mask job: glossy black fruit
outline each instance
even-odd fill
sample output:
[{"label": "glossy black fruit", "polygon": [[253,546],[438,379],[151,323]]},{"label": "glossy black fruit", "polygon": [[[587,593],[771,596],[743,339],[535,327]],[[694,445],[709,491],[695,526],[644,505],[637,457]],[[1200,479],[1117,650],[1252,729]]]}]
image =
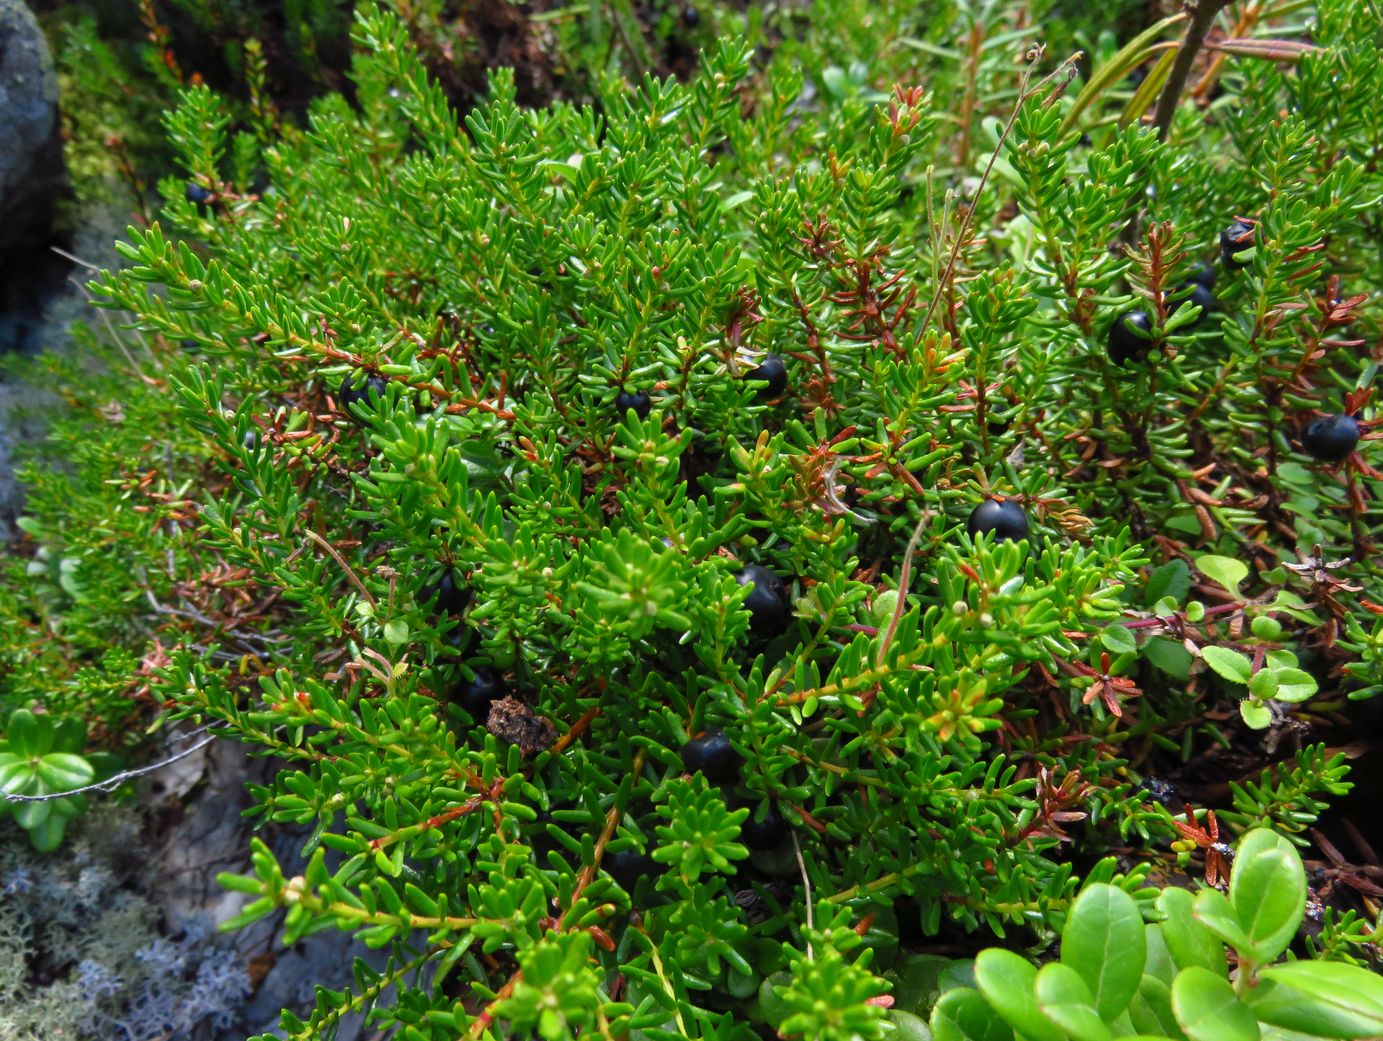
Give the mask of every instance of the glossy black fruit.
[{"label": "glossy black fruit", "polygon": [[1193,328],[1201,324],[1209,314],[1215,303],[1216,299],[1210,289],[1198,282],[1189,280],[1180,284],[1174,294],[1175,298],[1169,305],[1169,311],[1174,314],[1183,306],[1192,305],[1202,308],[1201,313],[1193,322],[1181,328]]},{"label": "glossy black fruit", "polygon": [[462,613],[472,600],[472,591],[466,586],[457,584],[452,571],[449,569],[444,572],[439,580],[424,587],[420,590],[418,598],[419,602],[430,607],[439,614],[457,615]]},{"label": "glossy black fruit", "polygon": [[983,534],[992,534],[996,541],[1025,539],[1029,531],[1028,517],[1017,499],[987,499],[973,510],[967,522],[967,529],[973,538]]},{"label": "glossy black fruit", "polygon": [[687,5],[682,12],[682,20],[684,25],[689,28],[695,28],[700,24],[701,18],[700,13],[695,6]]},{"label": "glossy black fruit", "polygon": [[602,859],[601,865],[625,891],[632,891],[640,878],[660,874],[666,869],[646,853],[631,849],[617,852],[607,852]]},{"label": "glossy black fruit", "polygon": [[789,826],[774,804],[770,802],[763,820],[756,820],[757,810],[751,806],[751,814],[741,825],[740,839],[745,845],[754,850],[765,851],[775,849],[787,839]]},{"label": "glossy black fruit", "polygon": [[1240,257],[1244,252],[1253,248],[1255,244],[1254,239],[1255,226],[1248,222],[1236,219],[1233,224],[1220,233],[1220,258],[1225,267],[1231,270],[1240,270],[1249,266],[1249,261]]},{"label": "glossy black fruit", "polygon": [[619,418],[623,418],[629,409],[633,409],[638,418],[645,419],[650,414],[652,403],[650,396],[643,390],[632,392],[621,390],[617,396],[615,404]]},{"label": "glossy black fruit", "polygon": [[736,572],[734,577],[739,585],[751,584],[753,588],[743,602],[743,606],[751,613],[750,630],[762,635],[778,635],[786,629],[789,618],[788,594],[784,582],[777,574],[761,566],[751,564]]},{"label": "glossy black fruit", "polygon": [[449,647],[455,657],[465,657],[476,640],[476,631],[468,625],[455,625],[441,636],[441,641]]},{"label": "glossy black fruit", "polygon": [[475,668],[473,679],[464,680],[453,689],[450,695],[451,701],[469,713],[474,719],[483,723],[488,717],[490,705],[505,694],[506,686],[502,677],[497,671],[487,665]]},{"label": "glossy black fruit", "polygon": [[1350,415],[1337,414],[1315,420],[1306,427],[1301,436],[1301,443],[1304,450],[1317,460],[1333,463],[1341,462],[1352,453],[1359,442],[1360,432],[1357,419]]},{"label": "glossy black fruit", "polygon": [[1110,328],[1107,348],[1110,359],[1117,364],[1124,365],[1130,360],[1145,355],[1151,347],[1152,325],[1149,315],[1140,309],[1123,313],[1117,317]]},{"label": "glossy black fruit", "polygon": [[688,741],[681,748],[680,755],[685,768],[689,773],[701,772],[711,783],[723,783],[737,780],[743,763],[722,730],[714,729]]},{"label": "glossy black fruit", "polygon": [[215,200],[216,194],[206,187],[195,182],[188,182],[185,189],[185,197],[187,201],[199,205],[208,205]]},{"label": "glossy black fruit", "polygon": [[1186,277],[1186,282],[1193,282],[1203,286],[1208,290],[1214,290],[1216,283],[1216,274],[1212,265],[1203,261],[1197,261],[1191,268]]},{"label": "glossy black fruit", "polygon": [[759,365],[745,373],[745,380],[764,383],[759,392],[760,398],[779,398],[786,390],[788,383],[788,373],[781,357],[770,353],[765,356]]},{"label": "glossy black fruit", "polygon": [[378,375],[368,374],[354,379],[348,374],[341,384],[338,395],[340,407],[350,414],[355,403],[362,403],[371,408],[375,407],[376,401],[384,398],[387,385],[385,380]]}]

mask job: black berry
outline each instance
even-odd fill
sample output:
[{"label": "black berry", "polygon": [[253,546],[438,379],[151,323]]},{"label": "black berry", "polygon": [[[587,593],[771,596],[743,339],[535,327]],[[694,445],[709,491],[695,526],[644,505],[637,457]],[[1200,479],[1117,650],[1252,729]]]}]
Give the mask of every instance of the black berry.
[{"label": "black berry", "polygon": [[1151,346],[1152,324],[1148,314],[1140,310],[1121,313],[1111,325],[1108,338],[1108,353],[1111,361],[1123,366],[1130,360],[1146,354]]},{"label": "black berry", "polygon": [[476,638],[476,631],[470,627],[462,624],[457,624],[442,635],[441,639],[455,656],[464,656],[471,650]]},{"label": "black berry", "polygon": [[199,206],[212,204],[216,197],[216,193],[206,187],[195,182],[188,181],[184,192],[186,200]]},{"label": "black berry", "polygon": [[633,392],[622,390],[618,393],[615,404],[617,412],[620,418],[624,417],[629,409],[633,409],[638,418],[645,419],[650,413],[653,404],[650,397],[643,389]]},{"label": "black berry", "polygon": [[440,579],[423,587],[419,593],[419,602],[430,607],[439,614],[456,615],[462,613],[472,600],[472,592],[468,587],[457,584],[451,570],[444,571]]},{"label": "black berry", "polygon": [[973,510],[967,522],[967,529],[973,538],[985,534],[993,534],[996,541],[1025,539],[1029,531],[1028,517],[1017,499],[986,499]]},{"label": "black berry", "polygon": [[450,696],[452,702],[462,708],[476,720],[483,721],[487,719],[491,704],[503,696],[506,688],[503,678],[497,671],[488,666],[481,666],[474,669],[473,679],[464,680],[453,689]]},{"label": "black berry", "polygon": [[695,6],[687,5],[682,12],[682,20],[684,25],[689,28],[696,28],[700,23],[701,18],[700,13]]},{"label": "black berry", "polygon": [[1209,290],[1214,290],[1216,283],[1216,274],[1212,265],[1203,261],[1197,261],[1192,267],[1188,273],[1185,281],[1197,283]]},{"label": "black berry", "polygon": [[760,398],[779,398],[786,390],[788,383],[788,375],[784,362],[780,356],[770,353],[765,356],[759,365],[745,373],[745,379],[749,381],[763,382],[764,386],[759,391]]},{"label": "black berry", "polygon": [[359,402],[373,408],[376,403],[375,399],[382,400],[385,395],[387,385],[385,380],[377,375],[368,374],[363,377],[354,379],[348,374],[341,384],[338,395],[341,408],[348,413],[352,411],[351,406]]},{"label": "black berry", "polygon": [[714,729],[688,741],[681,748],[680,755],[685,768],[689,773],[701,772],[712,783],[732,782],[738,778],[743,763],[722,730]]},{"label": "black berry", "polygon": [[1244,252],[1254,248],[1254,224],[1237,219],[1220,234],[1220,251],[1221,261],[1228,270],[1240,270],[1249,266],[1249,261],[1240,258]]},{"label": "black berry", "polygon": [[751,584],[753,588],[743,602],[743,606],[751,613],[750,626],[751,631],[765,635],[777,635],[786,629],[789,617],[789,607],[787,590],[781,578],[775,573],[761,566],[751,564],[736,572],[734,577],[739,585]]},{"label": "black berry", "polygon": [[750,815],[741,825],[740,838],[746,846],[752,849],[762,851],[775,849],[785,841],[788,835],[788,824],[771,801],[762,820],[756,820],[757,812],[752,809]]},{"label": "black berry", "polygon": [[1200,324],[1210,312],[1215,303],[1215,298],[1210,289],[1198,282],[1188,280],[1179,285],[1169,306],[1170,313],[1176,313],[1182,306],[1193,305],[1201,308],[1201,314],[1184,328],[1192,328]]},{"label": "black berry", "polygon": [[1176,796],[1176,789],[1171,783],[1151,775],[1144,778],[1139,785],[1140,789],[1144,791],[1155,801],[1165,806],[1171,804]]},{"label": "black berry", "polygon": [[607,852],[602,859],[601,865],[624,890],[632,892],[640,878],[662,873],[663,867],[647,854],[633,849],[615,852]]},{"label": "black berry", "polygon": [[1301,436],[1301,443],[1304,450],[1315,459],[1336,464],[1348,457],[1357,446],[1360,436],[1358,421],[1353,416],[1337,414],[1315,420],[1307,426]]}]

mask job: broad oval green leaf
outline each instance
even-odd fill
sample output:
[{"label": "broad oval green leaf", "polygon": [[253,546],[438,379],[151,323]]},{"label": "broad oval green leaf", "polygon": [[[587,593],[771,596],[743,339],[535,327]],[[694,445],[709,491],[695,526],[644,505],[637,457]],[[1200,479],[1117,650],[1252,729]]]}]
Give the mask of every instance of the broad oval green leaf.
[{"label": "broad oval green leaf", "polygon": [[912,1013],[892,1008],[886,1015],[887,1020],[893,1024],[895,1028],[892,1038],[896,1041],[933,1041],[933,1036],[925,1021]]},{"label": "broad oval green leaf", "polygon": [[1013,1041],[1013,1031],[987,1003],[978,991],[967,988],[956,988],[944,993],[932,1011],[930,1026],[935,1041]]},{"label": "broad oval green leaf", "polygon": [[64,791],[80,787],[89,783],[94,776],[94,770],[89,762],[81,757],[70,753],[54,752],[41,758],[36,769],[39,776],[50,791]]},{"label": "broad oval green leaf", "polygon": [[1034,991],[1039,1011],[1073,1041],[1110,1041],[1112,1033],[1095,1008],[1094,998],[1082,977],[1075,969],[1062,962],[1054,962],[1043,966],[1036,975]]},{"label": "broad oval green leaf", "polygon": [[49,801],[21,803],[14,807],[13,814],[16,821],[25,830],[32,831],[40,827],[52,816],[53,806]]},{"label": "broad oval green leaf", "polygon": [[1125,1009],[1138,987],[1146,963],[1146,940],[1142,916],[1135,901],[1128,893],[1113,886],[1101,883],[1089,886],[1080,894],[1070,910],[1062,934],[1061,961],[1079,973],[1093,996],[1096,1010],[1102,1019],[1111,1020]]},{"label": "broad oval green leaf", "polygon": [[60,846],[68,823],[67,818],[54,814],[47,817],[35,827],[29,830],[30,841],[34,849],[43,853],[52,853]]},{"label": "broad oval green leaf", "polygon": [[1195,559],[1196,568],[1208,578],[1232,593],[1236,592],[1239,585],[1248,576],[1249,568],[1242,562],[1234,558],[1216,555],[1203,555]]},{"label": "broad oval green leaf", "polygon": [[1252,663],[1246,655],[1228,648],[1212,645],[1201,648],[1202,658],[1211,669],[1224,678],[1238,684],[1247,685],[1252,677]]},{"label": "broad oval green leaf", "polygon": [[1176,1020],[1171,1001],[1171,988],[1166,981],[1150,975],[1144,975],[1128,1009],[1130,1021],[1135,1029],[1142,1033],[1162,1037],[1177,1039],[1185,1037]]},{"label": "broad oval green leaf", "polygon": [[1221,940],[1240,951],[1247,951],[1251,945],[1251,940],[1241,925],[1233,908],[1224,894],[1214,889],[1204,889],[1197,894],[1194,903],[1194,917]]},{"label": "broad oval green leaf", "polygon": [[1359,1039],[1383,1036],[1383,980],[1371,971],[1347,964],[1322,962],[1291,962],[1278,966],[1269,966],[1260,971],[1258,984],[1246,993],[1245,1000],[1260,1021],[1280,1028],[1337,1039]]},{"label": "broad oval green leaf", "polygon": [[975,976],[979,990],[989,1004],[1014,1030],[1032,1041],[1064,1041],[1062,1031],[1044,1021],[1038,1013],[1034,992],[1034,983],[1037,972],[1036,967],[1016,953],[1000,948],[987,948],[975,958]]},{"label": "broad oval green leaf", "polygon": [[1200,967],[1192,967],[1182,971],[1174,982],[1171,991],[1172,1007],[1179,1025],[1190,1041],[1260,1041],[1261,1035],[1257,1020],[1252,1011],[1240,1001],[1227,979]]},{"label": "broad oval green leaf", "polygon": [[1277,700],[1292,703],[1302,702],[1313,696],[1319,688],[1315,678],[1303,670],[1295,668],[1281,668],[1276,670],[1277,688],[1275,696]]},{"label": "broad oval green leaf", "polygon": [[33,781],[34,771],[28,760],[10,752],[0,752],[0,794],[17,794],[22,792],[22,786]]},{"label": "broad oval green leaf", "polygon": [[9,751],[26,758],[45,755],[51,748],[52,730],[28,709],[18,709],[9,716],[4,737]]},{"label": "broad oval green leaf", "polygon": [[1240,701],[1239,708],[1241,717],[1246,725],[1254,730],[1265,730],[1272,724],[1272,712],[1263,702],[1251,698]]},{"label": "broad oval green leaf", "polygon": [[1163,934],[1161,925],[1156,923],[1147,923],[1144,930],[1147,953],[1143,973],[1162,980],[1169,986],[1175,975],[1176,967],[1171,953]]},{"label": "broad oval green leaf", "polygon": [[1250,941],[1251,950],[1246,952],[1259,962],[1273,961],[1288,946],[1299,925],[1306,905],[1306,877],[1300,857],[1294,849],[1279,847],[1269,850],[1256,851],[1247,857],[1241,852],[1231,876],[1229,900],[1236,918]]},{"label": "broad oval green leaf", "polygon": [[[1223,941],[1195,917],[1196,895],[1187,890],[1178,888],[1169,888],[1162,891],[1157,900],[1157,907],[1168,918],[1161,934],[1177,967],[1183,969],[1198,965],[1222,976],[1227,974],[1227,960]],[[1171,976],[1165,980],[1170,984]]]}]

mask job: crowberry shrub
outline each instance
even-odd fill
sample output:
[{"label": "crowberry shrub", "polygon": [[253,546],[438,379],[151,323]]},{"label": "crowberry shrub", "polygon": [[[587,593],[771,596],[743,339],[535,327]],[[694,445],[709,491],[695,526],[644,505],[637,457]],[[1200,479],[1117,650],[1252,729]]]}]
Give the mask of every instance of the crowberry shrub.
[{"label": "crowberry shrub", "polygon": [[[148,474],[127,444],[110,479],[142,509],[107,522],[138,537],[103,542],[60,522],[58,483],[39,496],[45,519],[31,524],[45,604],[64,604],[62,559],[123,605],[114,670],[154,709],[207,724],[285,765],[254,807],[261,819],[309,828],[308,864],[296,875],[256,842],[250,870],[223,880],[246,900],[232,926],[282,911],[284,940],[335,928],[390,951],[386,969],[358,968],[355,988],[283,1017],[285,1035],[307,1039],[366,1006],[376,1027],[414,1040],[510,1036],[881,1039],[931,1002],[967,970],[914,987],[925,939],[943,932],[1041,946],[1060,933],[1083,885],[1141,892],[1155,866],[1215,874],[1226,840],[1262,824],[1298,837],[1346,783],[1301,703],[1379,688],[1380,635],[1360,603],[1376,585],[1377,476],[1366,437],[1339,467],[1303,467],[1292,440],[1337,395],[1368,430],[1378,317],[1338,282],[1379,285],[1380,62],[1351,0],[1320,0],[1311,46],[1285,46],[1275,16],[1174,79],[1166,127],[1146,124],[1155,95],[1119,86],[1130,68],[1181,40],[1181,19],[1099,59],[1082,87],[1057,21],[1051,50],[1017,45],[1029,5],[954,5],[919,29],[914,6],[839,1],[807,28],[771,21],[774,48],[716,44],[686,81],[601,77],[592,96],[525,108],[512,73],[495,71],[482,101],[458,112],[415,54],[410,25],[372,6],[357,12],[352,97],[319,97],[301,128],[246,116],[206,87],[187,88],[167,125],[181,165],[157,222],[129,231],[125,268],[102,273],[92,289],[148,340],[176,471]],[[1215,322],[1195,323],[1176,286],[1217,250],[1230,213],[1252,213],[1253,263],[1221,283]],[[1245,747],[1214,808],[1161,805],[1138,786],[1144,774],[1219,769],[1227,732]],[[102,623],[74,596],[87,647],[43,658],[83,691],[98,686],[80,661]],[[454,612],[431,585],[442,560],[470,597]],[[225,187],[215,208],[182,198],[186,179]],[[32,681],[22,636],[5,636],[17,678]],[[180,612],[150,623],[131,606],[151,596]],[[1363,934],[1336,922],[1324,934],[1337,951]],[[438,711],[457,692],[478,711]],[[128,406],[153,413],[152,386]]]}]

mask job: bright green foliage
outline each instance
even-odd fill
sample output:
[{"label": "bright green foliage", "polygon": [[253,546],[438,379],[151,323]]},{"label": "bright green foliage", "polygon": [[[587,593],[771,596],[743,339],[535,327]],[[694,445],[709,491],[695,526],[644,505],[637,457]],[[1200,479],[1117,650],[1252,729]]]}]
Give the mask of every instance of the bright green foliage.
[{"label": "bright green foliage", "polygon": [[60,845],[69,822],[84,811],[87,802],[83,796],[74,794],[52,799],[38,798],[83,787],[93,780],[96,773],[92,763],[82,755],[87,743],[86,725],[78,718],[55,719],[49,716],[38,716],[26,709],[18,709],[10,715],[0,747],[0,792],[9,797],[28,797],[29,801],[0,803],[0,809],[8,810],[20,826],[27,831],[35,849],[50,853]]},{"label": "bright green foliage", "polygon": [[[978,991],[961,986],[943,992],[930,1022],[936,1041],[980,1041],[1017,1036],[1039,1041],[1075,1038],[1084,1041],[1138,1037],[1204,1041],[1308,1036],[1337,1039],[1368,1038],[1383,1030],[1383,979],[1365,968],[1334,962],[1275,961],[1300,924],[1306,900],[1306,874],[1294,845],[1269,830],[1247,832],[1239,848],[1227,899],[1217,889],[1203,888],[1197,897],[1183,889],[1164,889],[1147,916],[1127,892],[1101,883],[1087,886],[1075,900],[1062,933],[1060,959],[1037,969],[1012,952],[988,948],[974,961]],[[1237,970],[1228,974],[1224,943],[1235,949]]]},{"label": "bright green foliage", "polygon": [[[1292,438],[1314,411],[1350,407],[1371,421],[1372,360],[1345,335],[1378,336],[1379,316],[1349,293],[1382,283],[1381,65],[1348,0],[1321,0],[1312,50],[1289,63],[1227,57],[1224,103],[1181,106],[1166,141],[1145,125],[1112,27],[1090,42],[1095,70],[1082,93],[1061,50],[1036,50],[1019,4],[946,4],[923,26],[915,6],[839,0],[767,58],[736,42],[709,45],[686,81],[594,75],[593,102],[522,107],[516,77],[498,70],[478,105],[458,113],[418,57],[406,22],[368,5],[355,16],[352,98],[318,97],[301,127],[242,113],[206,87],[188,88],[165,122],[178,158],[158,221],[129,231],[124,267],[94,280],[96,298],[129,324],[139,385],[80,398],[94,443],[65,478],[36,469],[31,588],[2,602],[5,719],[51,688],[66,712],[108,716],[116,704],[198,721],[282,763],[252,813],[310,829],[300,876],[256,844],[250,873],[222,879],[248,899],[234,926],[282,911],[286,939],[335,928],[389,952],[390,964],[282,1022],[289,1037],[309,1038],[356,1009],[408,1041],[511,1035],[747,1038],[764,1026],[809,1038],[884,1038],[897,1012],[928,1012],[937,1037],[1180,1036],[1230,992],[1220,939],[1266,966],[1288,943],[1301,907],[1283,896],[1301,864],[1285,838],[1240,859],[1254,886],[1160,908],[1186,930],[1150,928],[1145,877],[1192,851],[1139,780],[1236,740],[1255,750],[1263,770],[1237,789],[1225,830],[1273,822],[1300,834],[1348,782],[1319,742],[1283,765],[1277,748],[1347,664],[1371,690],[1377,655],[1356,614],[1376,583],[1374,447],[1335,469],[1296,453]],[[1065,931],[1061,959],[1029,973],[1011,956],[981,957],[965,990],[959,967],[923,963],[900,937],[948,927],[1040,944]],[[1221,274],[1213,312],[1173,311],[1172,288],[1236,214],[1258,221],[1250,267]],[[754,632],[736,571],[752,562],[783,577],[791,619],[784,634]],[[725,729],[744,765],[722,791],[686,774],[677,749],[707,728]],[[1031,522],[1023,542],[970,539],[965,519],[988,494],[1016,497]],[[1154,332],[1145,358],[1117,366],[1105,348],[1114,320],[1142,307]],[[512,692],[480,720],[448,698],[487,666]],[[750,851],[748,807],[770,805],[788,824],[781,848]],[[743,377],[770,351],[786,359],[789,389],[775,401]],[[1077,878],[1073,847],[1137,849],[1123,875],[1107,859]],[[472,595],[448,614],[429,607],[443,568]],[[1367,930],[1340,922],[1323,940],[1340,963]],[[622,389],[650,395],[648,418],[614,405]],[[186,180],[220,187],[214,206],[185,200]],[[139,420],[121,433],[100,426],[115,403]],[[615,54],[616,22],[586,29]],[[1303,88],[1350,76],[1332,99]],[[1176,38],[1166,24],[1134,51]],[[1290,31],[1276,14],[1254,32]],[[136,449],[165,446],[157,468]]]}]

